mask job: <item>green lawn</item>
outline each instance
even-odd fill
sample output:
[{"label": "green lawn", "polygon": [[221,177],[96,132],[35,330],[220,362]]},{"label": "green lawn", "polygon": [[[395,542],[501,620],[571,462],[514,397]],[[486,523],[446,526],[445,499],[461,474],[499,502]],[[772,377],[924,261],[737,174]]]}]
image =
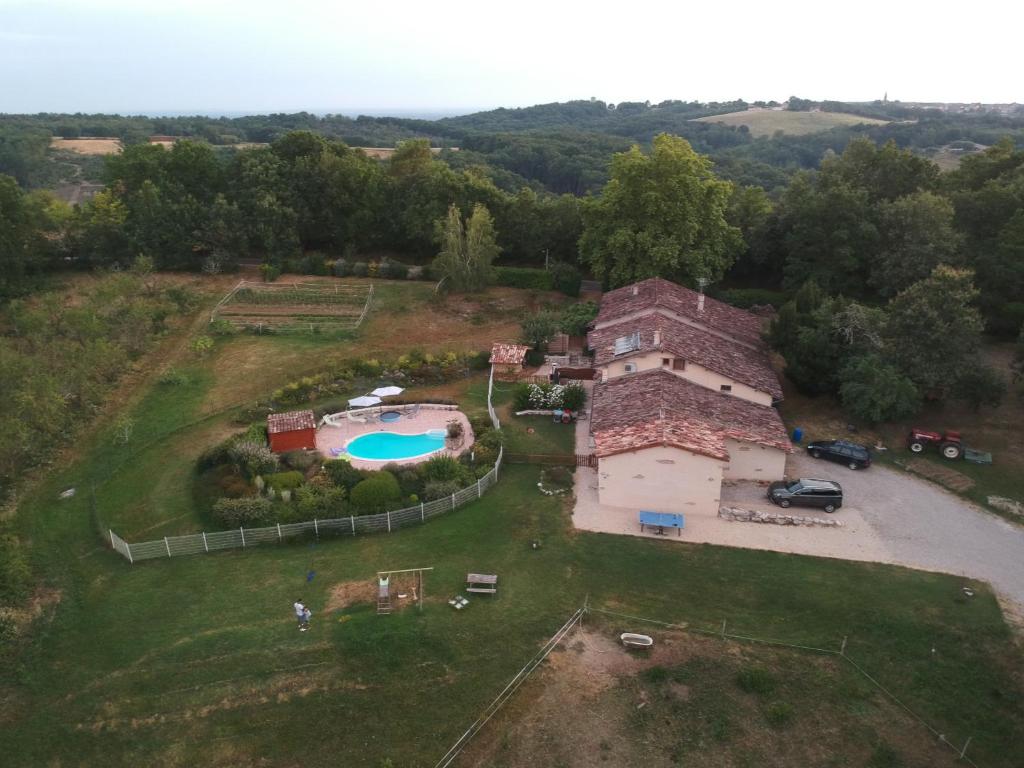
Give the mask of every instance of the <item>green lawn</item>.
[{"label": "green lawn", "polygon": [[[62,549],[52,571],[65,596],[53,622],[40,628],[14,671],[18,683],[7,690],[0,749],[16,765],[63,764],[96,765],[293,764],[299,754],[304,765],[378,766],[385,757],[398,766],[431,765],[514,672],[584,599],[622,611],[713,628],[726,618],[732,631],[832,647],[848,635],[850,653],[955,741],[971,735],[975,760],[991,766],[1015,765],[1009,746],[1024,739],[1022,692],[1009,673],[1021,662],[994,599],[983,586],[970,602],[959,597],[962,579],[889,567],[605,535],[571,533],[559,501],[536,493],[537,467],[506,467],[500,485],[482,501],[425,526],[396,533],[151,562],[134,567],[96,545],[82,504],[38,503],[43,528],[76,533],[77,542]],[[410,611],[379,618],[368,604],[329,614],[322,610],[332,585],[371,578],[378,569],[434,565],[427,582],[428,603],[422,614]],[[501,583],[498,597],[476,599],[459,614],[442,601],[460,590],[466,571],[497,572]],[[312,632],[296,633],[290,603],[302,595],[316,611]],[[836,716],[855,717],[860,698]]]}]

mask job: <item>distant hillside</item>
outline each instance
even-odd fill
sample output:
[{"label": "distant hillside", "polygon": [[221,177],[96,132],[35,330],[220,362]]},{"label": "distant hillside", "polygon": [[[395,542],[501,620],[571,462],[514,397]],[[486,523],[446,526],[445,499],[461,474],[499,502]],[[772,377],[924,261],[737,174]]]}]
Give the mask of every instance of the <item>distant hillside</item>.
[{"label": "distant hillside", "polygon": [[846,113],[816,111],[760,110],[756,109],[697,118],[693,122],[718,123],[729,126],[746,126],[753,137],[774,136],[777,131],[782,131],[788,135],[805,135],[829,130],[841,126],[864,125],[885,125],[887,121]]}]

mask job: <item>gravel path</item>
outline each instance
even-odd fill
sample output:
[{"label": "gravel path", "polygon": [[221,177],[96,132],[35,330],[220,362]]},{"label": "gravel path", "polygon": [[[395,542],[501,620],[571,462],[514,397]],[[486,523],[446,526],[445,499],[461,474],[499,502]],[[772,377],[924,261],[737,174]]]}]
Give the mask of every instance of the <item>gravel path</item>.
[{"label": "gravel path", "polygon": [[886,561],[919,568],[963,575],[989,582],[999,594],[1024,608],[1024,528],[1006,521],[935,485],[902,471],[875,465],[865,471],[851,471],[837,464],[812,459],[799,451],[791,457],[787,465],[788,477],[816,477],[836,480],[842,484],[847,505],[835,514],[840,520],[849,512],[857,513],[873,530],[886,549]]}]

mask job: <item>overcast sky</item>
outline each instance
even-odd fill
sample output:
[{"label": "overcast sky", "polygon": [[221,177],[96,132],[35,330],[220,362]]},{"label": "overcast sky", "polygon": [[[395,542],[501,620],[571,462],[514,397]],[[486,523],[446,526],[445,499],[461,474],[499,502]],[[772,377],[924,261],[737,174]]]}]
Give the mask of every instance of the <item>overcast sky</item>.
[{"label": "overcast sky", "polygon": [[462,2],[385,0],[0,0],[0,112],[241,113],[306,110],[351,113],[453,113],[594,97],[611,102],[652,100],[784,100],[789,96],[856,101],[883,97],[911,101],[1024,102],[1020,56],[1024,4],[1020,0],[962,3],[864,0],[854,3],[789,0],[742,2],[713,0],[613,3],[518,0]]}]

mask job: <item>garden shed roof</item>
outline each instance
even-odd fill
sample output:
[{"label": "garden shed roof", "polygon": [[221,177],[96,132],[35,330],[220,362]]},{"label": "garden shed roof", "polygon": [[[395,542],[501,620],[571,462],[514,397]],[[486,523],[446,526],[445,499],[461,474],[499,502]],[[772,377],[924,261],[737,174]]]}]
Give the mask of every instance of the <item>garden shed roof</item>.
[{"label": "garden shed roof", "polygon": [[315,418],[312,410],[297,411],[269,414],[267,418],[268,434],[274,434],[309,429],[315,429]]},{"label": "garden shed roof", "polygon": [[489,362],[492,364],[503,364],[520,365],[524,362],[526,355],[529,351],[530,347],[523,345],[497,342],[492,345],[491,355]]}]

